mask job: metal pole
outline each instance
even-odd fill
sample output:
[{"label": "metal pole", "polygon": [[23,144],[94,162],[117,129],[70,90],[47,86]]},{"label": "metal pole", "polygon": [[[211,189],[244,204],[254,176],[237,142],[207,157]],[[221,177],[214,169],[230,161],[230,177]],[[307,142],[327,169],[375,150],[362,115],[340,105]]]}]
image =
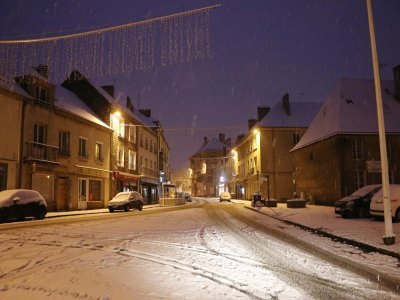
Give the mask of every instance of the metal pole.
[{"label": "metal pole", "polygon": [[391,245],[395,243],[395,236],[393,232],[390,197],[389,182],[388,166],[386,144],[384,120],[381,89],[379,69],[378,59],[375,36],[373,20],[371,0],[367,0],[367,6],[371,48],[374,76],[376,99],[379,136],[381,163],[382,175],[383,197],[384,211],[385,229],[385,233],[383,240],[386,245]]}]

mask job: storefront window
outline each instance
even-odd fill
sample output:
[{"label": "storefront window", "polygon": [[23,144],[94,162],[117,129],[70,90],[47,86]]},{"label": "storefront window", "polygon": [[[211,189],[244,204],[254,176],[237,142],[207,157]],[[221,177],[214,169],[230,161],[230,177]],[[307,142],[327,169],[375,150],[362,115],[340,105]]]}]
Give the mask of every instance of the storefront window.
[{"label": "storefront window", "polygon": [[7,177],[8,165],[4,163],[0,163],[0,191],[8,189],[7,188]]},{"label": "storefront window", "polygon": [[79,179],[79,201],[87,201],[87,179]]},{"label": "storefront window", "polygon": [[99,180],[89,180],[89,201],[100,201],[101,199],[101,181]]}]

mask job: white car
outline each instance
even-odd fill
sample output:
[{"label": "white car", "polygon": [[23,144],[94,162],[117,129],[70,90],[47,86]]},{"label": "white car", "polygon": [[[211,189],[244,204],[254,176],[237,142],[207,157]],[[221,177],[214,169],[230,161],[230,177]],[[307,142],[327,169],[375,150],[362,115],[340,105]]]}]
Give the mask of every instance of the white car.
[{"label": "white car", "polygon": [[[400,184],[391,184],[389,186],[391,209],[391,213],[392,217],[395,221],[400,222]],[[384,215],[383,193],[383,189],[380,190],[380,191],[375,194],[372,198],[370,205],[370,214],[375,217],[383,217]]]},{"label": "white car", "polygon": [[139,193],[135,191],[130,191],[132,192],[121,192],[116,195],[109,203],[108,206],[109,212],[113,212],[116,210],[122,210],[126,212],[127,212],[131,209],[129,208],[135,208],[139,210],[140,212],[143,208],[143,198],[140,193]]},{"label": "white car", "polygon": [[47,212],[47,205],[45,200],[42,195],[38,192],[34,190],[22,189],[14,189],[12,190],[6,190],[0,192],[0,223],[12,219],[22,220],[26,217],[34,217],[38,219],[44,219]]},{"label": "white car", "polygon": [[220,197],[220,202],[225,201],[229,201],[231,200],[231,196],[230,193],[225,191],[226,192],[223,192],[221,193],[219,199]]}]

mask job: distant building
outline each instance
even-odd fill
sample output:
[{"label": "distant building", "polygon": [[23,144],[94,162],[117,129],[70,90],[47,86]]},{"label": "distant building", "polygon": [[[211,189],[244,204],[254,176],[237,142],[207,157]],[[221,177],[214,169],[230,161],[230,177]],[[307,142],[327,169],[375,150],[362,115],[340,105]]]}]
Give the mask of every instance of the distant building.
[{"label": "distant building", "polygon": [[217,168],[225,163],[227,152],[227,144],[225,138],[225,134],[221,133],[219,135],[219,139],[214,138],[209,142],[207,137],[204,137],[204,142],[202,146],[195,154],[190,157],[190,164],[192,172],[192,195],[196,196],[211,197],[219,196],[215,183],[215,170]]},{"label": "distant building", "polygon": [[[310,126],[299,142],[292,150],[296,167],[296,190],[304,197],[318,204],[332,205],[335,201],[353,192],[364,185],[381,183],[381,172],[375,90],[373,80],[341,79],[327,99]],[[389,169],[390,183],[400,183],[400,124],[399,120],[400,112],[400,78],[399,67],[397,67],[397,81],[382,81],[382,92],[386,134]]]},{"label": "distant building", "polygon": [[250,119],[248,123],[249,127],[249,132],[244,136],[240,137],[234,149],[237,153],[238,167],[238,173],[236,177],[236,194],[238,198],[245,199],[251,199],[254,193],[261,193],[264,198],[268,197],[283,200],[293,197],[294,192],[296,191],[294,173],[295,172],[293,159],[289,152],[298,141],[305,131],[320,108],[321,104],[309,102],[290,102],[288,93],[282,99],[282,103],[277,103],[271,110],[261,107],[258,108],[257,119]]}]

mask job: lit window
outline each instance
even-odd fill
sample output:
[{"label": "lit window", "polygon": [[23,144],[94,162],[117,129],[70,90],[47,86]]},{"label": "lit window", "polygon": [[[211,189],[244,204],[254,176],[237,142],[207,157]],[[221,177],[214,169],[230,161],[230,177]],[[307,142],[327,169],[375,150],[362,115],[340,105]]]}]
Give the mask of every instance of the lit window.
[{"label": "lit window", "polygon": [[80,157],[87,158],[88,158],[87,145],[87,139],[82,137],[80,137],[79,140],[79,153],[78,153]]},{"label": "lit window", "polygon": [[98,161],[103,161],[103,144],[100,142],[96,142],[95,149],[95,159]]},{"label": "lit window", "polygon": [[136,143],[136,126],[132,124],[129,124],[129,141],[134,142],[132,143]]},{"label": "lit window", "polygon": [[207,167],[205,162],[203,162],[201,170],[201,174],[206,174],[207,168]]},{"label": "lit window", "polygon": [[136,170],[136,152],[134,151],[129,150],[128,164],[128,168],[131,170]]},{"label": "lit window", "polygon": [[118,146],[118,159],[117,163],[119,167],[120,166],[123,167],[124,165],[124,150],[123,146]]}]

